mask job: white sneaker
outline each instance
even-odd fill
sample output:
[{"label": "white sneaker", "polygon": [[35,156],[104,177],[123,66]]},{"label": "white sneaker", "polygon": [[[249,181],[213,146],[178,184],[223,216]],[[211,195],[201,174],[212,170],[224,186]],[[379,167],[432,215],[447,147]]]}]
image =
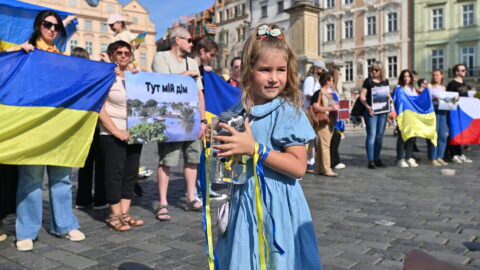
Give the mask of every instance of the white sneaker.
[{"label": "white sneaker", "polygon": [[414,158],[411,158],[407,160],[408,165],[411,167],[418,167],[418,165],[415,160]]},{"label": "white sneaker", "polygon": [[84,240],[86,238],[84,233],[77,229],[75,229],[71,231],[64,237],[70,240],[75,242]]},{"label": "white sneaker", "polygon": [[437,160],[431,160],[430,162],[432,166],[442,166],[442,164]]},{"label": "white sneaker", "polygon": [[452,159],[453,163],[455,163],[459,164],[463,163],[463,160],[459,157],[461,156],[455,155],[454,155]]},{"label": "white sneaker", "polygon": [[342,163],[337,164],[334,168],[335,169],[342,169],[346,167],[346,165]]},{"label": "white sneaker", "polygon": [[472,163],[473,161],[464,155],[463,154],[458,157],[462,160],[463,163]]},{"label": "white sneaker", "polygon": [[18,241],[16,242],[16,246],[18,251],[31,251],[33,248],[33,240],[31,239],[23,239],[25,240]]},{"label": "white sneaker", "polygon": [[408,168],[409,166],[407,162],[406,163],[405,159],[402,159],[397,162],[397,166],[403,168]]},{"label": "white sneaker", "polygon": [[218,201],[222,200],[227,199],[227,195],[225,194],[218,193],[212,190],[210,192],[210,200]]},{"label": "white sneaker", "polygon": [[441,158],[437,158],[437,162],[438,162],[443,166],[445,166],[449,164],[442,159]]}]

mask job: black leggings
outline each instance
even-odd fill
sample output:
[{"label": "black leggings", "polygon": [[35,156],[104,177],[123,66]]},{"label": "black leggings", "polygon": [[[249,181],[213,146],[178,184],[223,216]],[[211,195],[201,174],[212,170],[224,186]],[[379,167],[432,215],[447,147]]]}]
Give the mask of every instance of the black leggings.
[{"label": "black leggings", "polygon": [[130,145],[122,141],[111,135],[100,135],[100,147],[104,164],[104,177],[106,196],[107,201],[110,205],[119,203],[121,199],[132,199],[134,186],[138,173],[142,144],[136,144]]},{"label": "black leggings", "polygon": [[335,129],[332,136],[330,146],[330,154],[331,164],[331,168],[333,168],[340,163],[339,147],[341,140],[341,134]]}]

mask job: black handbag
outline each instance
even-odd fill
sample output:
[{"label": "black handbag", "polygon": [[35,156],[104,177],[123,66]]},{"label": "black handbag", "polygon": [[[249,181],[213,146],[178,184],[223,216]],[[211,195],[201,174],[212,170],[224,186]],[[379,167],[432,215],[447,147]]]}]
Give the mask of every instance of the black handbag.
[{"label": "black handbag", "polygon": [[355,102],[352,108],[350,115],[353,116],[363,116],[365,108],[363,104],[361,103],[360,98],[361,97],[358,97]]}]

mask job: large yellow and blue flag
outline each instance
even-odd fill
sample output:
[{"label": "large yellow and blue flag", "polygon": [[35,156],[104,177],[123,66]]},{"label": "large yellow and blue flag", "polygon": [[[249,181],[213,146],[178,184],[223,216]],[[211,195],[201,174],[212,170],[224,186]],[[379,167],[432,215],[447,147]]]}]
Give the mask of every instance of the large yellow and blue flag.
[{"label": "large yellow and blue flag", "polygon": [[[0,0],[0,52],[28,41],[28,40],[33,32],[33,28],[34,20],[38,13],[49,8],[31,4],[15,0]],[[66,26],[67,40],[76,30],[77,20],[74,20],[72,23]],[[73,14],[68,12],[52,9],[59,14],[62,19],[64,19],[68,16]],[[65,51],[66,43],[61,44],[58,38],[55,42],[56,46],[62,51]]]},{"label": "large yellow and blue flag", "polygon": [[211,118],[217,116],[221,113],[228,110],[236,103],[240,102],[241,96],[241,89],[230,85],[226,82],[214,72],[205,72],[203,77],[204,81],[205,95],[204,93],[205,103],[206,116],[209,122]]},{"label": "large yellow and blue flag", "polygon": [[422,137],[430,140],[436,146],[437,142],[436,119],[431,97],[428,89],[426,89],[417,96],[408,96],[399,86],[394,92],[394,99],[397,116],[397,123],[403,140],[405,141],[413,137]]},{"label": "large yellow and blue flag", "polygon": [[100,110],[115,78],[114,70],[115,64],[98,62],[80,58],[67,56],[36,49],[32,52],[26,54],[23,50],[7,53],[0,53],[0,120],[0,164],[27,164],[52,165],[72,167],[83,167],[90,146]]}]

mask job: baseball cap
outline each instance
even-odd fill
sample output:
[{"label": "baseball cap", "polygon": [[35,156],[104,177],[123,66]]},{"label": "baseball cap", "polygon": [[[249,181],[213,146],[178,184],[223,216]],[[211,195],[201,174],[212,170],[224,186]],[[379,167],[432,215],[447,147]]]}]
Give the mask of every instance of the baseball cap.
[{"label": "baseball cap", "polygon": [[328,68],[327,70],[325,63],[321,60],[315,60],[313,63],[314,66],[317,67],[323,68],[324,70],[328,72]]},{"label": "baseball cap", "polygon": [[107,24],[114,24],[116,22],[126,21],[125,20],[120,14],[116,13],[115,13],[113,14],[112,14],[108,17]]}]

